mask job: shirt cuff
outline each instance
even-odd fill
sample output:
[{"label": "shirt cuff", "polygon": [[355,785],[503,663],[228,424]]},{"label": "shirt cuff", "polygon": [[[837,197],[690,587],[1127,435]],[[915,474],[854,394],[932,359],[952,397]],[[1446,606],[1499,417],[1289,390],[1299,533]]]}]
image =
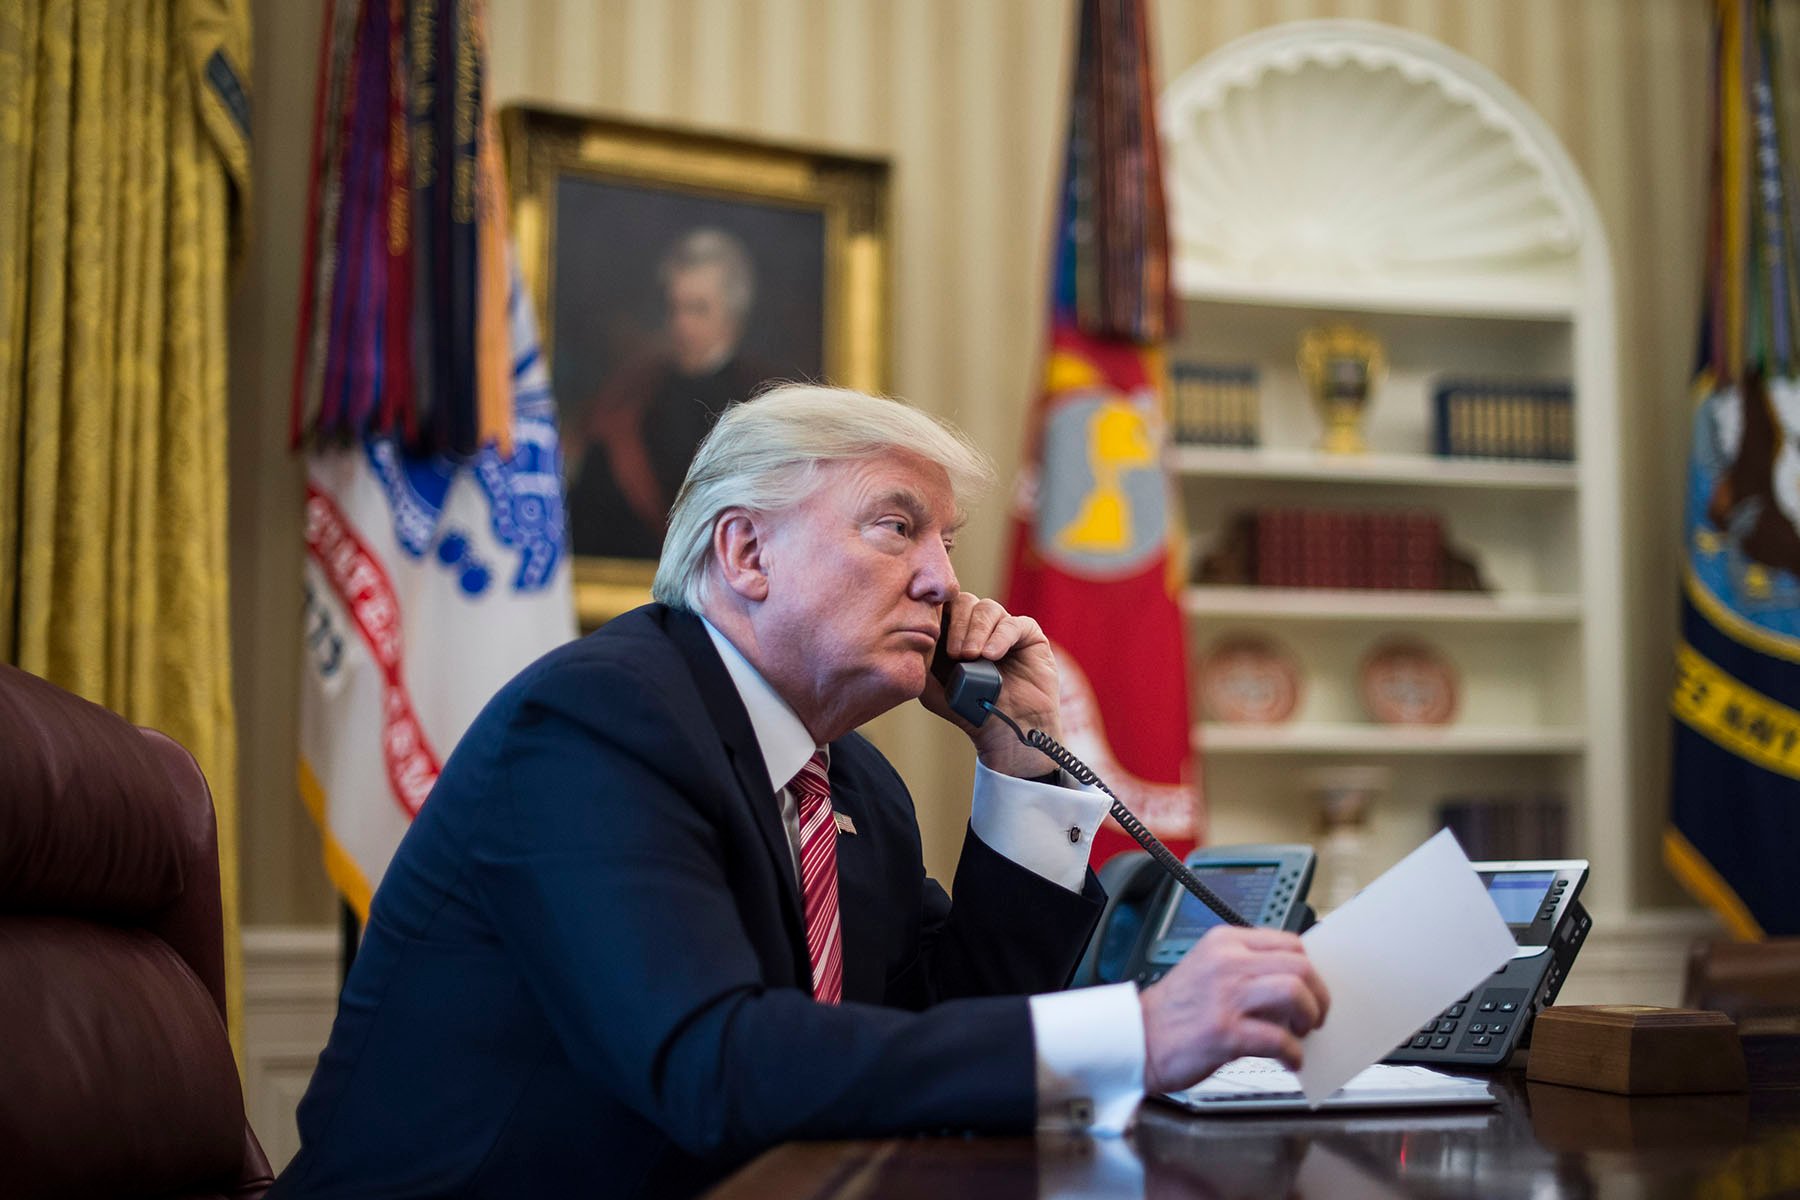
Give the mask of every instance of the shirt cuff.
[{"label": "shirt cuff", "polygon": [[1132,982],[1029,996],[1035,1048],[1040,1128],[1085,1128],[1096,1134],[1120,1134],[1127,1128],[1142,1096],[1146,1049],[1141,1009],[1136,986]]},{"label": "shirt cuff", "polygon": [[977,761],[971,811],[971,827],[986,845],[1014,862],[1072,892],[1080,892],[1084,884],[1094,835],[1110,806],[1104,794],[1078,786],[1063,772],[1061,785],[999,774]]}]

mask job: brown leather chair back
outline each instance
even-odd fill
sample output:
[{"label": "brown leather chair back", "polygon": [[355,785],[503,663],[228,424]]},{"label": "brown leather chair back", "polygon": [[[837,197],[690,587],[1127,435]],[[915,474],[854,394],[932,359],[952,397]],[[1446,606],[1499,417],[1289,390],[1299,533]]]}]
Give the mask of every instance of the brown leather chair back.
[{"label": "brown leather chair back", "polygon": [[15,668],[0,665],[0,1193],[9,1196],[259,1196],[272,1181],[268,1164],[245,1118],[241,1088],[226,1033],[221,908],[216,832],[210,792],[194,760],[176,743]]}]

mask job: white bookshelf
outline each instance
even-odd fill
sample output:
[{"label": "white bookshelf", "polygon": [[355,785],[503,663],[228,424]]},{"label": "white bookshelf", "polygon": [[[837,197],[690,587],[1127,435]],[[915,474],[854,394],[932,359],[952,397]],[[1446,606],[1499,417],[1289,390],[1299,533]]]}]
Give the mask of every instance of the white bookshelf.
[{"label": "white bookshelf", "polygon": [[1528,491],[1574,491],[1579,485],[1578,467],[1572,464],[1443,458],[1435,455],[1373,452],[1351,458],[1293,446],[1250,449],[1178,445],[1167,450],[1168,465],[1179,476],[1327,483],[1333,485],[1390,484]]},{"label": "white bookshelf", "polygon": [[1581,753],[1586,747],[1586,732],[1577,726],[1535,728],[1519,725],[1471,725],[1461,722],[1445,726],[1380,726],[1371,724],[1300,722],[1260,725],[1202,722],[1198,727],[1198,743],[1208,755],[1289,754],[1456,755],[1565,755]]},{"label": "white bookshelf", "polygon": [[[1195,730],[1215,842],[1312,841],[1317,833],[1308,774],[1333,763],[1388,765],[1393,782],[1372,818],[1368,870],[1378,872],[1432,832],[1436,801],[1453,794],[1560,792],[1569,804],[1571,851],[1594,861],[1588,908],[1618,913],[1628,901],[1616,353],[1610,256],[1592,199],[1554,135],[1517,95],[1483,68],[1431,40],[1365,21],[1298,21],[1232,42],[1173,81],[1160,104],[1177,282],[1186,321],[1169,359],[1253,365],[1259,374],[1260,447],[1171,446],[1166,459],[1193,545],[1212,550],[1238,514],[1264,506],[1430,509],[1441,516],[1448,546],[1478,563],[1485,592],[1348,591],[1195,584],[1181,594],[1195,664],[1218,638],[1249,630],[1277,639],[1301,666],[1302,690],[1294,717],[1277,725],[1240,725],[1207,720],[1196,691]],[[1574,383],[1577,461],[1566,463],[1444,458],[1431,454],[1431,396],[1439,378],[1565,379]],[[1300,333],[1327,320],[1352,323],[1381,339],[1389,363],[1365,416],[1368,454],[1336,457],[1315,449],[1320,430],[1295,363]],[[1459,675],[1459,714],[1443,727],[1376,724],[1360,709],[1358,667],[1375,644],[1399,633],[1428,641]]]},{"label": "white bookshelf", "polygon": [[1200,584],[1184,590],[1182,608],[1191,617],[1204,620],[1408,623],[1414,626],[1443,623],[1487,625],[1569,625],[1580,621],[1583,602],[1578,594],[1516,594],[1280,588]]}]

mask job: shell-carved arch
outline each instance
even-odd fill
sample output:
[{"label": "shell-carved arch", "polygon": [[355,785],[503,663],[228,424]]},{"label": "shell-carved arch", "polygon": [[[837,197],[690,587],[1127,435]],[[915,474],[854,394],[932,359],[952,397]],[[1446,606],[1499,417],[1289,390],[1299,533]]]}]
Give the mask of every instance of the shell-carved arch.
[{"label": "shell-carved arch", "polygon": [[1528,105],[1491,72],[1431,39],[1372,22],[1323,20],[1276,26],[1228,44],[1181,75],[1166,89],[1160,105],[1177,279],[1192,288],[1270,285],[1299,288],[1377,288],[1440,294],[1475,293],[1500,285],[1518,294],[1569,303],[1580,285],[1582,251],[1593,246],[1598,227],[1591,199],[1558,141]]}]

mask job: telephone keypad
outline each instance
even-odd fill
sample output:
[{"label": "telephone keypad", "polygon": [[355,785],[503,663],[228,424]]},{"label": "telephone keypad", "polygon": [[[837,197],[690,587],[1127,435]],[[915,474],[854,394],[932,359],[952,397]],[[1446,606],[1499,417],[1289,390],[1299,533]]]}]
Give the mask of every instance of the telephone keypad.
[{"label": "telephone keypad", "polygon": [[1396,1050],[1452,1050],[1471,1051],[1478,1048],[1492,1048],[1509,1027],[1509,1023],[1489,1020],[1467,1021],[1461,1019],[1472,1013],[1516,1012],[1521,1002],[1518,998],[1522,993],[1512,989],[1489,990],[1480,1004],[1473,1003],[1473,992],[1447,1008],[1435,1018],[1426,1022],[1407,1040],[1401,1042]]},{"label": "telephone keypad", "polygon": [[[1518,914],[1530,927],[1513,926],[1517,942],[1527,951],[1495,971],[1491,979],[1460,998],[1396,1047],[1390,1061],[1489,1068],[1504,1064],[1521,1035],[1528,1035],[1530,1016],[1552,1002],[1569,973],[1569,963],[1592,922],[1574,901],[1581,891],[1586,863],[1566,864],[1492,864],[1496,871],[1535,871],[1553,865],[1563,877],[1552,879],[1536,906]],[[1560,926],[1551,928],[1560,913],[1566,918]],[[1478,870],[1487,871],[1489,864],[1478,864]]]}]

